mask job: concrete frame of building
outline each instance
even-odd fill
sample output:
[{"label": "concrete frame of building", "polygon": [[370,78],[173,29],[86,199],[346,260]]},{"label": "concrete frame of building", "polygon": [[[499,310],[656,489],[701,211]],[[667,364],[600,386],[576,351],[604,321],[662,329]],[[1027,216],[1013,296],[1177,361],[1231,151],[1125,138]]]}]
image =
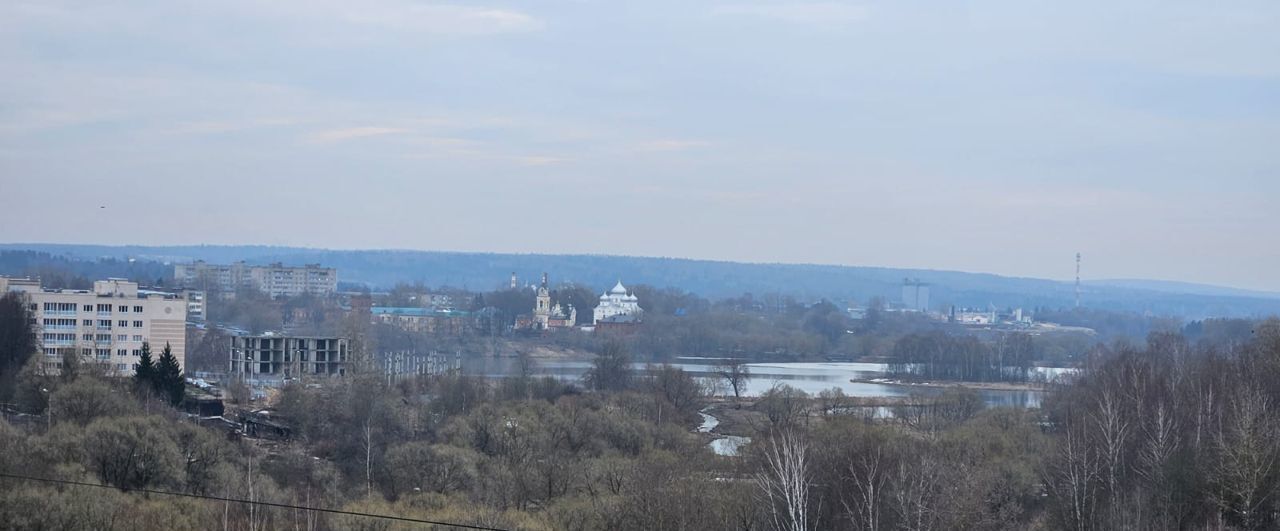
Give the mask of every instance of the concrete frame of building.
[{"label": "concrete frame of building", "polygon": [[346,374],[350,357],[349,341],[345,338],[329,336],[323,337],[302,337],[264,334],[260,335],[239,335],[230,337],[229,370],[233,378],[261,379],[301,378],[307,376],[340,376]]}]

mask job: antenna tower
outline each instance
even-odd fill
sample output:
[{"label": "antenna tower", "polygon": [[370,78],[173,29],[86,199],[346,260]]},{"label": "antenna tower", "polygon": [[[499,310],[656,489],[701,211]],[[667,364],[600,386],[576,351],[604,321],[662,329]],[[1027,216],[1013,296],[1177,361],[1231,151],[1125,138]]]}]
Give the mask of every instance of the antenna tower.
[{"label": "antenna tower", "polygon": [[1080,308],[1080,279],[1081,257],[1079,251],[1076,255],[1076,266],[1075,289],[1075,307]]}]

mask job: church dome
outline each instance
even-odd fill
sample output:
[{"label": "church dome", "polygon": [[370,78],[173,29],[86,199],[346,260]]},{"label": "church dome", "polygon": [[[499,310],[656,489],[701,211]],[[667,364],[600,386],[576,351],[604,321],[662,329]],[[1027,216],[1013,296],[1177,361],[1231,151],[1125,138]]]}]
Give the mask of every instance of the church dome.
[{"label": "church dome", "polygon": [[619,280],[614,288],[609,292],[613,294],[626,295],[626,289]]}]

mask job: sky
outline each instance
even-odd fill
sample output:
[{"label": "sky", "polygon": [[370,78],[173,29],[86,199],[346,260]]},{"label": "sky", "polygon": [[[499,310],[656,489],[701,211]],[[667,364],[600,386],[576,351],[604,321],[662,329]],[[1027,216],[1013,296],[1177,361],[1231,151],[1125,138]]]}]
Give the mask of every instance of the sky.
[{"label": "sky", "polygon": [[947,269],[1060,279],[1073,278],[1075,252],[1084,254],[1084,278],[1162,278],[1280,292],[1280,8],[1275,0],[1210,2],[1174,0],[815,1],[511,1],[170,0],[155,2],[5,0],[0,12],[0,241],[102,244],[266,244],[316,247],[609,254]]}]

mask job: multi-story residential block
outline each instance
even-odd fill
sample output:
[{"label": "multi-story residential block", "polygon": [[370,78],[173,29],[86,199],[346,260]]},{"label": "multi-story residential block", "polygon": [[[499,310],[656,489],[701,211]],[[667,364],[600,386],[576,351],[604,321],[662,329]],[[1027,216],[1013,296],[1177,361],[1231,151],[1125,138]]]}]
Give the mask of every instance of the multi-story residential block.
[{"label": "multi-story residential block", "polygon": [[155,288],[139,288],[139,294],[158,295],[178,298],[186,301],[187,307],[187,320],[191,323],[203,323],[207,321],[205,300],[206,296],[205,292],[199,290],[179,288],[180,289]]},{"label": "multi-story residential block", "polygon": [[125,376],[133,374],[144,342],[151,344],[153,357],[157,357],[167,343],[180,364],[185,364],[185,325],[187,317],[187,301],[175,294],[140,291],[136,283],[120,279],[97,280],[92,290],[43,290],[38,281],[0,277],[0,292],[16,291],[25,294],[39,327],[44,367],[53,372],[59,371],[66,355],[78,355],[82,361],[101,363],[108,367],[111,374]]},{"label": "multi-story residential block", "polygon": [[242,261],[227,265],[218,265],[197,261],[190,264],[175,264],[174,279],[179,286],[206,291],[216,291],[226,294],[232,294],[241,289],[257,290],[272,297],[286,296],[291,297],[307,294],[324,296],[334,294],[337,289],[337,269],[322,267],[318,264],[308,264],[304,266],[286,266],[280,263],[274,263],[267,266],[248,265]]},{"label": "multi-story residential block", "polygon": [[267,334],[254,336],[233,336],[230,340],[230,372],[232,377],[260,379],[295,378],[314,375],[325,376],[342,375],[346,373],[350,355],[348,339],[338,337],[298,337]]}]

